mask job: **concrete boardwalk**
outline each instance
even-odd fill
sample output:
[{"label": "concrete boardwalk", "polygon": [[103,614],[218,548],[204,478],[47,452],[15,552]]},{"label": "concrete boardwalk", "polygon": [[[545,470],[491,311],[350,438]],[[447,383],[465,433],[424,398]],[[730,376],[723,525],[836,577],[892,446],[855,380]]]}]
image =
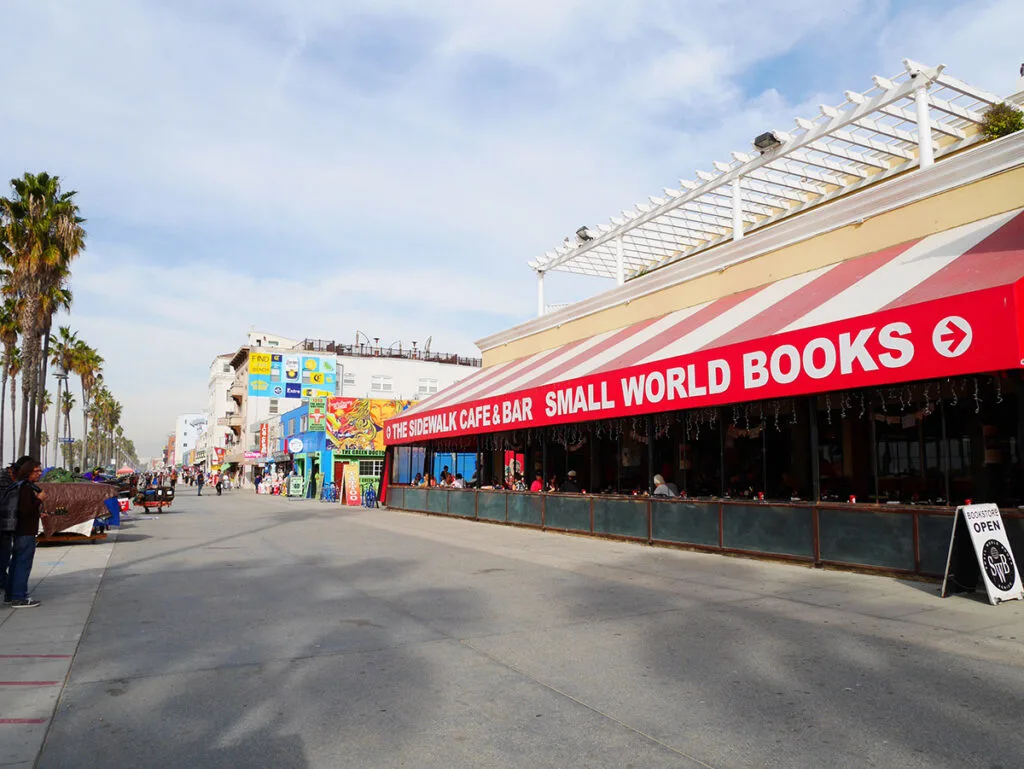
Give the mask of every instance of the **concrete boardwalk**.
[{"label": "concrete boardwalk", "polygon": [[403,767],[447,769],[454,767],[1011,767],[1024,765],[1024,646],[1024,605],[989,606],[969,597],[940,600],[931,585],[386,511],[355,509],[234,492],[197,498],[186,487],[166,514],[125,524],[115,543],[39,550],[33,592],[44,604],[33,610],[0,610],[0,680],[0,747],[0,767],[152,768],[159,767]]}]

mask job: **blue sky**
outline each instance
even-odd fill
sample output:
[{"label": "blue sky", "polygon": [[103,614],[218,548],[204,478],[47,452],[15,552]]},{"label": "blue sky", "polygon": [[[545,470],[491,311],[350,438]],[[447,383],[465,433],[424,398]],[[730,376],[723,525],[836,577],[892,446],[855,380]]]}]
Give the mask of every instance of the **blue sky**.
[{"label": "blue sky", "polygon": [[[205,408],[208,365],[217,353],[235,350],[250,327],[293,336],[353,340],[356,329],[388,341],[434,339],[434,349],[474,353],[473,340],[529,318],[535,311],[535,278],[525,264],[583,224],[596,224],[748,145],[751,136],[843,100],[843,90],[868,90],[871,74],[894,75],[904,57],[947,66],[950,74],[1002,95],[1015,90],[1024,12],[1011,0],[957,2],[690,2],[682,0],[495,0],[491,2],[386,0],[178,0],[96,0],[85,4],[37,0],[4,4],[5,54],[14,74],[0,96],[0,179],[46,169],[77,190],[89,233],[88,250],[74,267],[75,304],[69,322],[107,358],[106,379],[125,407],[123,421],[142,453],[155,453],[177,414]],[[570,301],[610,287],[602,281],[555,274],[546,281],[549,302]]]}]

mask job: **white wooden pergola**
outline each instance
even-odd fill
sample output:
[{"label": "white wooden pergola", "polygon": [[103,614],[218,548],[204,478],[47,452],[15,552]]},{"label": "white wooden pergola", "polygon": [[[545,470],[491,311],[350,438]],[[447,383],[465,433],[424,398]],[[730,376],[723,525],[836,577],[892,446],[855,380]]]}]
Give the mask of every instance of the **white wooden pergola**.
[{"label": "white wooden pergola", "polygon": [[797,118],[792,132],[774,131],[758,136],[752,152],[733,152],[731,162],[713,162],[714,171],[697,171],[695,180],[681,180],[678,188],[670,188],[599,226],[582,228],[562,245],[528,264],[538,275],[538,315],[544,315],[544,274],[553,270],[615,279],[618,283],[769,226],[781,220],[906,171],[931,166],[935,159],[983,140],[979,126],[986,108],[1004,100],[945,74],[943,64],[933,68],[905,59],[903,71],[893,78],[873,77],[874,87],[863,93],[846,91],[846,101],[835,107],[822,105],[815,119]]}]

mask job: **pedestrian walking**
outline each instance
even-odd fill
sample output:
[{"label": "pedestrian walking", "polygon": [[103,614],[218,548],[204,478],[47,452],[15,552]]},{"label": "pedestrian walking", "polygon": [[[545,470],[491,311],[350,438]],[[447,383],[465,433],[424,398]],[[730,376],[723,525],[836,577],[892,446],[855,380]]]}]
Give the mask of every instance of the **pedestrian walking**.
[{"label": "pedestrian walking", "polygon": [[201,496],[204,483],[204,477],[201,472],[197,477],[196,481],[198,488],[198,492],[197,496]]},{"label": "pedestrian walking", "polygon": [[217,495],[220,496],[222,493],[222,480],[219,473],[214,476],[215,480],[215,487]]},{"label": "pedestrian walking", "polygon": [[15,478],[15,483],[4,497],[17,492],[17,521],[14,531],[10,562],[5,587],[4,602],[11,604],[12,608],[33,608],[40,605],[39,601],[31,598],[28,593],[28,583],[36,549],[36,539],[43,514],[41,505],[46,496],[36,484],[42,474],[42,465],[31,457],[22,457]]}]

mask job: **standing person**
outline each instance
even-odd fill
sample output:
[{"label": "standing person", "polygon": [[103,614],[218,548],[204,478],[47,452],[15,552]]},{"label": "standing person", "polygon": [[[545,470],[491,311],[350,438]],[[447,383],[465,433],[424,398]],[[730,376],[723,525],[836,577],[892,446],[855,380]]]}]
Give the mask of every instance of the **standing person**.
[{"label": "standing person", "polygon": [[[8,571],[13,547],[14,529],[18,522],[16,518],[0,529],[0,591],[3,595],[4,602],[7,602],[7,597],[9,593],[7,589]],[[15,462],[0,472],[0,500],[2,500],[6,492],[15,483],[15,477],[18,467]]]},{"label": "standing person", "polygon": [[42,465],[37,461],[27,456],[19,460],[20,465],[15,477],[15,484],[18,488],[18,516],[13,538],[11,559],[5,587],[4,603],[9,602],[13,608],[33,608],[40,605],[39,601],[31,598],[28,593],[28,583],[36,548],[36,540],[42,515],[42,505],[45,495],[36,484],[42,474]]},{"label": "standing person", "polygon": [[214,475],[216,492],[219,497],[222,493],[222,482],[221,475],[218,473]]},{"label": "standing person", "polygon": [[175,489],[178,478],[177,470],[172,470],[170,477],[170,485],[172,489]]},{"label": "standing person", "polygon": [[201,496],[204,483],[204,477],[202,473],[198,473],[196,481],[198,488],[198,492],[197,496]]}]

